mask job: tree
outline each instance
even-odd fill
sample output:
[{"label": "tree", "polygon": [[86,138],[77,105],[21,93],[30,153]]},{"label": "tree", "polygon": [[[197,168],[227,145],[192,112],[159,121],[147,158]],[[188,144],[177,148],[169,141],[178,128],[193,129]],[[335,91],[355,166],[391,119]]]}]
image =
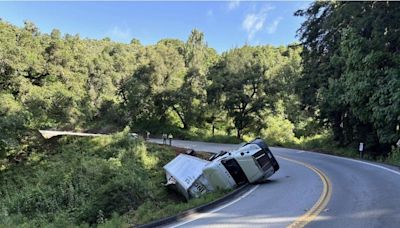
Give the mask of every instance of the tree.
[{"label": "tree", "polygon": [[183,82],[183,76],[185,72],[183,58],[179,54],[176,49],[161,44],[146,49],[146,53],[141,61],[145,62],[134,72],[134,74],[123,83],[119,90],[125,106],[125,110],[127,111],[133,122],[154,120],[155,121],[162,121],[165,117],[165,113],[171,104],[174,98],[172,95],[179,89]]},{"label": "tree", "polygon": [[184,46],[183,51],[185,61],[185,65],[187,69],[183,84],[175,96],[171,107],[179,117],[182,123],[184,129],[189,129],[195,122],[199,125],[204,121],[203,114],[206,110],[207,96],[206,91],[207,84],[208,84],[206,75],[210,66],[212,65],[216,55],[215,50],[208,48],[204,38],[204,34],[197,30],[192,30],[192,31],[187,41]]},{"label": "tree", "polygon": [[400,4],[392,2],[315,2],[306,10],[297,11],[296,15],[308,17],[299,30],[299,34],[304,46],[302,54],[304,69],[302,78],[298,82],[297,87],[305,107],[314,112],[319,109],[319,118],[333,128],[334,139],[343,144],[360,141],[366,142],[368,149],[379,151],[388,151],[389,145],[394,143],[400,136],[396,128],[399,124],[399,105],[398,98],[399,78],[394,76],[399,71],[398,62],[399,26],[397,22],[400,16],[399,11]]},{"label": "tree", "polygon": [[4,158],[11,155],[12,156],[17,154],[21,151],[23,146],[21,142],[27,137],[28,129],[27,127],[29,114],[21,104],[10,94],[0,93],[0,99],[2,103],[0,107],[0,127],[2,130],[2,134],[0,134],[0,159]]},{"label": "tree", "polygon": [[244,130],[250,128],[255,122],[256,117],[259,111],[266,107],[267,96],[265,92],[265,79],[266,67],[261,64],[262,54],[253,48],[246,46],[239,49],[235,49],[225,54],[220,63],[215,67],[221,71],[216,72],[216,74],[211,76],[212,83],[210,90],[214,92],[216,99],[222,99],[223,104],[227,111],[229,116],[233,119],[234,124],[237,131],[237,137],[241,138]]}]

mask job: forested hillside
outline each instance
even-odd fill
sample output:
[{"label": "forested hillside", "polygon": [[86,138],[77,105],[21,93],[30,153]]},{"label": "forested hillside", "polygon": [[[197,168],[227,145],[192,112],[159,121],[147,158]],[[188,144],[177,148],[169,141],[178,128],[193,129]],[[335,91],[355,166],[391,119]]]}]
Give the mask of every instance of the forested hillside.
[{"label": "forested hillside", "polygon": [[[400,4],[396,2],[313,2],[309,8],[294,13],[305,20],[298,32],[300,42],[286,46],[254,46],[246,45],[232,49],[220,54],[207,45],[205,34],[194,28],[186,40],[164,39],[153,45],[143,45],[135,38],[128,44],[115,42],[107,38],[96,40],[63,33],[55,28],[50,34],[43,33],[31,22],[27,21],[22,28],[0,20],[0,221],[7,226],[24,225],[28,227],[48,224],[89,226],[100,223],[112,216],[127,215],[130,223],[147,221],[137,219],[153,210],[174,212],[165,206],[169,203],[159,201],[171,196],[157,185],[164,178],[160,168],[174,155],[159,148],[147,145],[152,154],[148,155],[145,143],[129,139],[128,131],[142,134],[148,131],[154,136],[171,133],[177,138],[224,142],[238,142],[260,136],[272,145],[331,151],[356,157],[359,142],[365,143],[367,158],[400,164],[400,150],[394,146],[400,137]],[[124,132],[101,139],[79,139],[73,138],[45,140],[39,135],[38,129],[53,129],[107,133]]]},{"label": "forested hillside", "polygon": [[2,111],[1,124],[6,133],[1,136],[2,157],[23,151],[31,141],[35,141],[35,133],[37,129],[89,130],[108,132],[118,130],[128,125],[135,131],[140,132],[149,131],[153,134],[159,134],[166,131],[171,132],[177,137],[187,137],[198,134],[208,134],[207,130],[224,135],[235,135],[239,138],[246,134],[254,136],[266,129],[268,117],[289,123],[289,131],[293,130],[293,124],[299,124],[302,118],[297,97],[294,93],[293,85],[300,74],[300,47],[246,46],[234,49],[220,55],[213,49],[207,46],[203,33],[193,30],[186,41],[165,39],[152,46],[142,46],[138,40],[132,40],[131,44],[115,43],[106,38],[102,40],[81,39],[78,35],[66,35],[62,37],[57,29],[50,34],[41,34],[32,22],[26,22],[24,28],[18,28],[5,22],[1,22],[1,89]]},{"label": "forested hillside", "polygon": [[274,144],[283,144],[319,134],[333,134],[333,140],[344,146],[365,142],[368,149],[377,155],[386,154],[399,138],[400,105],[399,30],[399,4],[392,2],[345,3],[315,2],[306,10],[295,12],[306,19],[299,31],[301,43],[287,46],[244,46],[219,54],[207,45],[204,33],[194,29],[186,41],[165,38],[154,45],[144,46],[135,38],[128,44],[116,43],[107,38],[100,40],[83,39],[76,35],[62,35],[56,28],[49,34],[41,33],[33,23],[27,21],[24,27],[19,28],[4,21],[0,21],[0,94],[1,98],[0,123],[2,131],[0,138],[0,156],[4,157],[21,153],[29,153],[33,142],[37,142],[36,129],[78,130],[100,132],[111,132],[119,130],[128,125],[139,133],[149,131],[153,134],[169,132],[180,138],[232,136],[239,138],[261,136],[268,138]]}]

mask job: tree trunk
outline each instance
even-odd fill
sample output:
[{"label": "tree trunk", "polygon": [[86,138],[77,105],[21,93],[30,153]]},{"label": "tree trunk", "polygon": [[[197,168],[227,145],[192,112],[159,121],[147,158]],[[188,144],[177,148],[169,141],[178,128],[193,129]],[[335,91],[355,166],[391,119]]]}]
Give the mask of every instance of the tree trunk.
[{"label": "tree trunk", "polygon": [[172,106],[173,109],[177,114],[181,121],[183,125],[183,129],[188,129],[189,126],[188,126],[183,117],[180,113],[175,106]]}]

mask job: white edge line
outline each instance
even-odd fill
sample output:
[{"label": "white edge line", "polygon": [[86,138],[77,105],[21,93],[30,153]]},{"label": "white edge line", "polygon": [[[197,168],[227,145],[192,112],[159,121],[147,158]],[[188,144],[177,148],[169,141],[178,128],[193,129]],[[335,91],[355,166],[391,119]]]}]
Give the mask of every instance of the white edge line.
[{"label": "white edge line", "polygon": [[[312,153],[318,155],[327,156],[333,158],[345,160],[350,161],[367,165],[371,166],[385,170],[394,174],[400,175],[400,172],[383,166],[382,165],[378,165],[373,163],[362,161],[350,158],[349,158],[338,156],[327,154],[317,152],[309,151],[304,151],[302,152],[307,152]],[[288,149],[292,150],[294,149],[288,148],[281,148],[284,149]],[[300,152],[295,152],[298,153]]]},{"label": "white edge line", "polygon": [[194,216],[196,216],[196,217],[183,222],[177,224],[173,226],[170,226],[170,228],[175,228],[181,226],[199,219],[204,217],[210,214],[214,213],[223,209],[231,205],[236,203],[242,199],[246,197],[254,191],[260,186],[258,185],[255,186],[247,192],[238,198],[230,202],[212,210],[206,213],[202,213]]},{"label": "white edge line", "polygon": [[389,168],[385,167],[384,166],[371,163],[357,160],[348,158],[335,156],[331,155],[325,155],[327,156],[334,157],[340,159],[351,161],[359,163],[364,164],[378,168],[380,168],[384,170],[388,171],[394,174],[400,175],[400,172],[394,170]]}]

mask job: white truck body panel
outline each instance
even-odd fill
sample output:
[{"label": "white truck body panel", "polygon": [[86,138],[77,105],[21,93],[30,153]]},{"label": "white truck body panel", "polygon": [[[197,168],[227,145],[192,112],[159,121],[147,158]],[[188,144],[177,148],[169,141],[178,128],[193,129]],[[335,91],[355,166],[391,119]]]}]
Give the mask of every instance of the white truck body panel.
[{"label": "white truck body panel", "polygon": [[174,184],[178,191],[182,193],[187,199],[191,196],[196,196],[212,189],[208,183],[207,179],[202,177],[203,173],[203,168],[211,162],[196,157],[183,154],[179,154],[176,158],[164,166],[164,170],[166,171],[167,185]]}]

